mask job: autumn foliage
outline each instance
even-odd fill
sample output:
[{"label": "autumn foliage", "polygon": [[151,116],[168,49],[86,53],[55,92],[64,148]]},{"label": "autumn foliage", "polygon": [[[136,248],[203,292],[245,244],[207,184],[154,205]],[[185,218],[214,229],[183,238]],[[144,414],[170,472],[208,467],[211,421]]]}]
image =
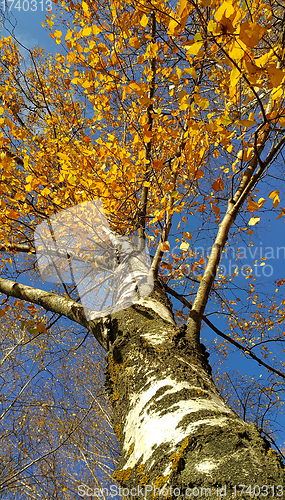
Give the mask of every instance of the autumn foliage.
[{"label": "autumn foliage", "polygon": [[[266,213],[272,212],[282,228],[285,214],[280,185],[284,171],[281,154],[285,141],[285,35],[284,8],[281,2],[266,0],[237,1],[203,0],[183,0],[172,3],[162,0],[132,2],[127,0],[54,2],[54,12],[48,15],[45,25],[57,45],[55,56],[39,48],[30,49],[24,60],[15,39],[2,37],[0,43],[1,114],[0,118],[1,266],[3,276],[21,282],[23,274],[28,273],[31,279],[39,279],[34,263],[34,232],[37,225],[59,211],[96,198],[101,198],[112,230],[125,235],[137,234],[146,238],[152,258],[153,270],[167,286],[185,299],[175,304],[177,322],[184,321],[201,282],[209,257],[194,249],[204,242],[211,246],[228,213],[228,204],[235,200],[238,209],[224,245],[253,245],[260,225],[267,224]],[[284,360],[273,355],[266,342],[276,340],[284,350],[284,300],[281,295],[284,280],[282,274],[263,295],[256,277],[250,269],[241,285],[237,271],[223,272],[216,267],[211,286],[210,309],[227,317],[228,335],[243,347],[243,354],[253,352],[277,371],[284,373]],[[16,319],[25,331],[25,342],[48,335],[49,316],[42,316],[37,307],[29,312],[29,319],[11,298],[3,304],[0,313],[3,322],[18,307]],[[270,405],[281,412],[284,398],[280,393],[279,381],[273,384],[269,376]],[[62,293],[78,300],[75,288],[64,286]],[[225,339],[219,345],[219,356],[226,355],[229,345]],[[262,413],[267,403],[266,397],[259,408]]]}]

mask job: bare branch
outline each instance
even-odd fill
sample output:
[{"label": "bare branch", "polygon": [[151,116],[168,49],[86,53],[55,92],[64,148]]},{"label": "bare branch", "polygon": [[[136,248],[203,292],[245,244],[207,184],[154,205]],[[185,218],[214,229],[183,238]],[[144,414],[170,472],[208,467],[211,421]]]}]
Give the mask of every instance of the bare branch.
[{"label": "bare branch", "polygon": [[[232,344],[239,349],[270,371],[275,373],[285,379],[285,374],[274,368],[269,365],[263,361],[253,353],[251,351],[249,348],[245,347],[241,344],[233,339],[228,335],[227,335],[217,328],[207,317],[208,316],[203,315],[202,319],[215,333]],[[168,285],[164,284],[165,290],[173,296],[179,300],[191,310],[192,304],[180,294],[171,289]]]},{"label": "bare branch", "polygon": [[101,322],[100,320],[87,321],[83,306],[74,300],[70,298],[63,297],[54,293],[49,292],[18,283],[17,282],[0,277],[0,293],[32,303],[36,304],[51,312],[59,314],[81,325],[90,330],[101,345],[105,349],[107,348],[105,340],[101,332],[100,326]]}]

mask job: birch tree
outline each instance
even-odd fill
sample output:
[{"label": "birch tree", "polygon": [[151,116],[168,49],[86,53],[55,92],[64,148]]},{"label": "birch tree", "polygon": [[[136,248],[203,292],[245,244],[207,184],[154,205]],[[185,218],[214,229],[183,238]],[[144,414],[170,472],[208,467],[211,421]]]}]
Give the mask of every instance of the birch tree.
[{"label": "birch tree", "polygon": [[[1,163],[2,273],[0,291],[7,307],[14,308],[14,301],[40,307],[43,315],[56,314],[84,327],[106,351],[107,366],[105,383],[113,411],[113,425],[121,450],[121,459],[114,476],[124,489],[124,496],[164,497],[215,496],[219,498],[283,497],[284,465],[254,424],[242,420],[227,404],[218,391],[211,374],[207,353],[201,341],[201,326],[203,322],[246,355],[261,364],[281,382],[285,376],[282,360],[267,358],[265,341],[283,341],[284,302],[276,295],[268,317],[259,297],[254,276],[248,272],[248,297],[254,296],[247,324],[236,315],[229,292],[237,273],[220,273],[219,266],[228,243],[240,232],[248,245],[262,221],[263,209],[273,210],[282,225],[285,209],[280,206],[280,189],[277,183],[284,173],[280,164],[285,137],[284,128],[284,7],[279,2],[264,0],[219,2],[221,0],[130,2],[126,1],[84,2],[66,1],[45,22],[60,51],[54,57],[45,55],[39,48],[29,52],[30,61],[25,70],[16,42],[11,38],[1,39]],[[49,290],[23,284],[22,273],[36,273],[36,248],[34,236],[40,224],[48,224],[61,214],[98,199],[102,202],[109,229],[108,240],[131,241],[136,253],[150,247],[152,290],[146,295],[141,293],[133,300],[134,287],[126,288],[124,278],[116,294],[122,305],[104,315],[88,314],[71,272],[70,281],[61,275]],[[207,317],[207,308],[213,296],[221,299],[220,308],[228,311],[228,332],[224,332]],[[207,259],[194,251],[201,230],[211,242],[211,251]],[[63,245],[55,250],[59,260],[65,252],[66,262],[83,257]],[[37,333],[48,335],[38,318],[38,307],[32,322]],[[107,266],[107,259],[97,262],[90,247],[87,263]],[[180,301],[184,309],[174,311],[171,296]],[[81,485],[81,496],[87,495],[88,485]],[[284,280],[281,275],[275,290],[282,287]]]}]

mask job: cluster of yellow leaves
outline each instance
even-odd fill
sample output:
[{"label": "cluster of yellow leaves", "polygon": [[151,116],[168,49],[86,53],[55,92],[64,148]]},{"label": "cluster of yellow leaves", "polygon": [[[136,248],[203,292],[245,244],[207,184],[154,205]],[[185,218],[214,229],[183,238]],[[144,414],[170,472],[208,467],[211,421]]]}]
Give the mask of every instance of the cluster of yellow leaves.
[{"label": "cluster of yellow leaves", "polygon": [[[264,117],[250,108],[260,89],[271,93],[275,108],[266,118],[277,127],[284,126],[283,90],[284,71],[280,63],[280,40],[271,36],[272,8],[266,0],[256,0],[249,11],[246,5],[236,1],[201,0],[199,7],[192,1],[180,0],[172,8],[162,0],[157,0],[153,9],[145,0],[136,5],[129,1],[111,2],[102,10],[98,2],[66,2],[58,8],[64,22],[64,30],[54,13],[47,18],[46,25],[59,48],[63,45],[65,50],[50,59],[35,51],[33,57],[37,72],[31,67],[25,73],[26,81],[33,82],[25,95],[31,94],[41,112],[29,112],[28,102],[17,86],[16,72],[9,69],[20,65],[20,54],[12,40],[1,39],[1,56],[6,62],[1,70],[5,85],[2,89],[4,99],[1,107],[0,146],[21,157],[23,164],[19,165],[12,157],[2,159],[1,187],[4,197],[1,215],[7,231],[13,232],[16,223],[22,229],[19,213],[24,214],[36,224],[43,213],[47,216],[72,204],[100,197],[113,226],[120,232],[133,231],[137,228],[139,196],[142,188],[148,191],[148,227],[154,232],[166,218],[182,212],[194,213],[192,202],[196,203],[195,216],[219,222],[221,214],[219,195],[228,196],[231,174],[239,181],[239,166],[248,163],[254,156],[254,134]],[[232,173],[228,164],[222,164],[220,174],[205,175],[210,161],[217,161],[223,153],[232,165]],[[261,209],[265,200],[250,197],[247,208],[251,212]],[[190,242],[180,239],[180,250],[187,251]],[[211,194],[202,196],[199,185],[213,190]],[[277,191],[272,198],[274,209],[279,204]],[[161,251],[170,252],[167,242],[161,242]],[[258,222],[259,217],[253,216],[249,222],[250,227]],[[71,12],[75,14],[72,23],[64,16]],[[205,69],[205,60],[211,60],[210,68]],[[25,115],[25,125],[18,119]],[[194,24],[196,32],[189,35]]]}]

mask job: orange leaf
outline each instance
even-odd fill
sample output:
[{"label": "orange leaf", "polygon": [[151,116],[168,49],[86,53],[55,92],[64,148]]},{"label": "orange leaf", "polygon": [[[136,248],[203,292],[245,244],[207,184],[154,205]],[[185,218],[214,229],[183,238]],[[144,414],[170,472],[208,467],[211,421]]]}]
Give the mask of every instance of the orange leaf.
[{"label": "orange leaf", "polygon": [[190,239],[194,236],[188,232],[183,232],[183,236],[187,239]]},{"label": "orange leaf", "polygon": [[219,178],[213,182],[215,183],[212,184],[212,188],[216,191],[223,191],[224,187],[224,184],[222,179],[220,175]]},{"label": "orange leaf", "polygon": [[283,70],[279,69],[274,65],[270,65],[268,68],[268,73],[273,87],[278,87],[281,83],[283,79],[285,76],[285,74]]},{"label": "orange leaf", "polygon": [[216,216],[219,216],[220,212],[220,208],[212,204],[211,207],[212,205],[212,209]]},{"label": "orange leaf", "polygon": [[158,160],[153,160],[153,166],[154,170],[158,171],[162,169],[164,165],[163,162],[164,161]]},{"label": "orange leaf", "polygon": [[248,199],[248,203],[247,210],[250,212],[254,212],[256,210],[260,209],[263,205],[265,203],[265,199],[264,198],[260,198],[258,201],[258,202],[253,201],[252,197],[249,197]]},{"label": "orange leaf", "polygon": [[45,326],[41,323],[37,323],[36,327],[39,332],[42,333],[47,333],[47,330]]},{"label": "orange leaf", "polygon": [[275,190],[273,191],[269,194],[269,198],[272,199],[276,198],[274,197],[278,195],[279,195],[279,190]]},{"label": "orange leaf", "polygon": [[14,219],[18,219],[20,215],[18,212],[12,209],[13,210],[9,210],[8,215],[10,218]]}]

